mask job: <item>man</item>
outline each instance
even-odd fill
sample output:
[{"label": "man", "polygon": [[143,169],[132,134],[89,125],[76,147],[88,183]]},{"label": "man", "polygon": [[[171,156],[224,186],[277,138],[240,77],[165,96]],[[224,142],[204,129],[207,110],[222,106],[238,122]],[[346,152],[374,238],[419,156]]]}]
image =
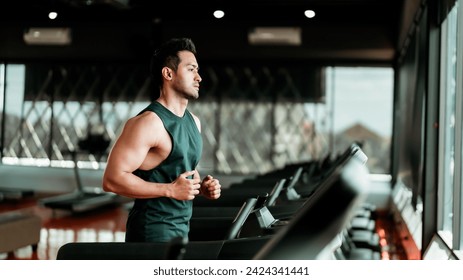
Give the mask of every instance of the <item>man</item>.
[{"label": "man", "polygon": [[126,234],[126,242],[168,242],[176,237],[188,238],[189,223],[192,213],[192,200],[199,194],[211,199],[219,199],[221,190],[221,186],[218,180],[209,175],[202,180],[196,168],[202,154],[202,141],[200,133],[200,120],[187,110],[188,101],[198,99],[201,78],[198,72],[199,68],[196,58],[196,49],[194,43],[189,38],[175,38],[166,42],[154,53],[151,63],[152,76],[159,85],[160,97],[137,115],[127,121],[121,134],[115,143],[109,156],[103,178],[103,189],[124,196],[135,198],[135,203],[128,216]]}]

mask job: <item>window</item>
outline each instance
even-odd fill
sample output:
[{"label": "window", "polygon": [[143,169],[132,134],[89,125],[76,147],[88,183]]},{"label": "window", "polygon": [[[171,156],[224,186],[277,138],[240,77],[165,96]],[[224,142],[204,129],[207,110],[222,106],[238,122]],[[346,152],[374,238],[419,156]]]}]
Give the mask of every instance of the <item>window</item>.
[{"label": "window", "polygon": [[345,150],[348,145],[355,141],[362,143],[362,148],[368,157],[367,166],[371,174],[390,174],[390,143],[392,134],[393,106],[393,68],[349,67],[335,67],[327,69],[327,99],[326,103],[332,116],[331,139],[331,150],[335,153]]},{"label": "window", "polygon": [[461,194],[462,188],[462,180],[461,175],[463,172],[463,125],[462,116],[463,112],[462,83],[462,76],[463,54],[459,50],[462,38],[458,36],[461,31],[458,31],[463,22],[458,17],[458,13],[462,13],[457,1],[442,25],[441,54],[441,76],[440,101],[441,105],[440,121],[441,125],[439,133],[439,142],[444,144],[439,146],[439,164],[440,168],[439,173],[439,195],[443,199],[439,199],[438,212],[438,231],[440,235],[450,248],[457,250],[461,250],[462,246],[462,240],[461,204],[462,198]]}]

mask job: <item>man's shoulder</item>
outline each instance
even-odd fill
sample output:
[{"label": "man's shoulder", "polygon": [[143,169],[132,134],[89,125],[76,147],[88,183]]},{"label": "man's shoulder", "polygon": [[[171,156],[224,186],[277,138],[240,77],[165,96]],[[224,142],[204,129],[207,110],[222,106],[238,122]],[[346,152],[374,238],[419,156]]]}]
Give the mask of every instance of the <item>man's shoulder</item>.
[{"label": "man's shoulder", "polygon": [[162,122],[160,118],[155,112],[151,111],[146,111],[144,112],[131,118],[127,121],[127,125],[132,126],[151,127],[155,127],[159,125],[162,125]]}]

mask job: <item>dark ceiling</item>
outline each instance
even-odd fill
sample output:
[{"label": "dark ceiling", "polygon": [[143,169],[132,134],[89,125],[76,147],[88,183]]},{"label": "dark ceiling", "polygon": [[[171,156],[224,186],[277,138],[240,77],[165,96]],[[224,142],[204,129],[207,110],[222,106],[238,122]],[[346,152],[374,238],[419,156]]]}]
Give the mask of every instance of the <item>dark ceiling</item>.
[{"label": "dark ceiling", "polygon": [[[391,64],[395,58],[405,0],[214,0],[190,1],[182,0],[161,2],[152,0],[14,0],[8,7],[2,6],[0,13],[0,35],[3,42],[0,46],[0,60],[59,59],[117,59],[130,60],[142,58],[161,42],[169,37],[180,36],[190,37],[194,40],[203,59],[216,61],[221,60],[253,59],[315,61],[326,63]],[[254,27],[301,27],[301,44],[296,46],[274,45],[249,45],[248,34]],[[31,27],[71,27],[73,36],[72,44],[66,47],[26,46],[22,40],[22,32]],[[219,20],[212,17],[212,12],[216,9],[225,10],[225,17]],[[304,17],[302,12],[307,9],[316,11],[316,17],[309,19]],[[47,18],[49,10],[58,11],[58,16],[54,21]]]}]

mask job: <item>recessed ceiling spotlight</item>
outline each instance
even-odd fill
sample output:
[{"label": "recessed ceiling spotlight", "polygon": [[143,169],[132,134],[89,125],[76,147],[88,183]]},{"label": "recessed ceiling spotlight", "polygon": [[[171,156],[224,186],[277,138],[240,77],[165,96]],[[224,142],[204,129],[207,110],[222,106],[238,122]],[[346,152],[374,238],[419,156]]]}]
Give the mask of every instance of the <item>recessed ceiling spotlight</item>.
[{"label": "recessed ceiling spotlight", "polygon": [[220,10],[215,10],[213,14],[215,18],[219,19],[224,17],[225,14],[224,11]]},{"label": "recessed ceiling spotlight", "polygon": [[57,12],[50,12],[48,15],[49,19],[53,19],[52,20],[57,18],[58,15]]},{"label": "recessed ceiling spotlight", "polygon": [[307,18],[311,18],[315,17],[315,12],[312,10],[306,10],[304,13],[304,14]]}]

